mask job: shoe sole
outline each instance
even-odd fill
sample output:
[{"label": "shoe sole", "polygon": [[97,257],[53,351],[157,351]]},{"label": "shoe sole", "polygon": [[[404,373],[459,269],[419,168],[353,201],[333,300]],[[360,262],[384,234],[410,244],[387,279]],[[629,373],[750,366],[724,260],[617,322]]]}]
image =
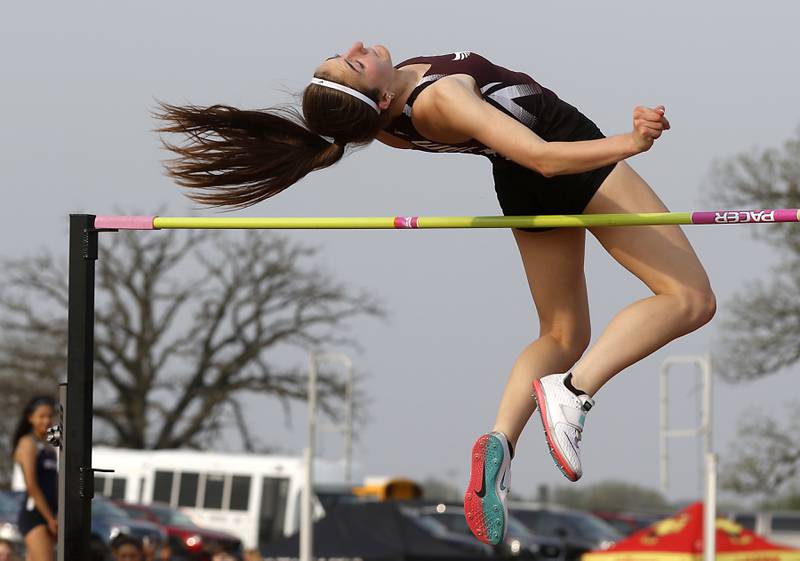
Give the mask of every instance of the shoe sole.
[{"label": "shoe sole", "polygon": [[[506,530],[507,507],[500,498],[500,482],[498,475],[508,470],[509,456],[502,443],[497,437],[488,434],[480,437],[473,445],[470,478],[464,498],[464,508],[467,524],[477,539],[490,545],[496,545],[505,538]],[[478,493],[482,487],[485,491],[483,498],[479,497]]]},{"label": "shoe sole", "polygon": [[553,433],[554,428],[550,419],[543,388],[539,380],[533,380],[534,397],[542,422],[543,428],[550,454],[556,465],[565,477],[571,481],[576,482],[580,477],[570,467],[566,460],[557,447]]}]

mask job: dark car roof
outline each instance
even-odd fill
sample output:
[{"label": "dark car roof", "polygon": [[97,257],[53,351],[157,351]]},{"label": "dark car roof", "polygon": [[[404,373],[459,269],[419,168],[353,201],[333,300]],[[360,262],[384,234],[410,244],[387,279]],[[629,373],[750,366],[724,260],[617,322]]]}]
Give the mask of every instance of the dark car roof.
[{"label": "dark car roof", "polygon": [[[423,559],[465,559],[485,558],[481,550],[470,551],[437,539],[407,516],[402,513],[398,504],[391,502],[379,503],[367,503],[340,505],[331,510],[326,516],[314,523],[315,547],[314,556],[327,557],[352,557],[398,559],[408,558]],[[297,557],[299,549],[299,534],[269,545],[269,557]]]},{"label": "dark car roof", "polygon": [[[197,525],[193,522],[190,524],[177,524],[161,522],[159,518],[159,524],[166,528],[172,528],[184,530],[191,530],[207,538],[212,539],[240,540],[238,536],[222,530],[213,529]],[[165,504],[157,503],[146,504],[130,503],[119,501],[117,503],[122,506],[135,509],[144,512],[150,512],[154,513],[158,512],[165,513],[181,512]]]},{"label": "dark car roof", "polygon": [[[91,516],[113,521],[124,521],[127,526],[143,529],[153,529],[160,531],[159,525],[147,520],[132,518],[124,511],[118,514],[116,511],[121,509],[112,502],[106,499],[95,497],[92,502]],[[107,508],[104,512],[103,509],[93,508],[99,506]],[[113,510],[108,508],[113,506]]]},{"label": "dark car roof", "polygon": [[510,513],[519,518],[535,532],[539,531],[546,532],[546,530],[533,522],[540,516],[552,516],[559,520],[566,522],[568,526],[573,526],[578,533],[572,537],[582,540],[594,541],[598,539],[606,539],[612,541],[617,541],[623,537],[620,531],[591,513],[584,511],[557,507],[553,508],[540,506],[516,505],[509,509]]}]

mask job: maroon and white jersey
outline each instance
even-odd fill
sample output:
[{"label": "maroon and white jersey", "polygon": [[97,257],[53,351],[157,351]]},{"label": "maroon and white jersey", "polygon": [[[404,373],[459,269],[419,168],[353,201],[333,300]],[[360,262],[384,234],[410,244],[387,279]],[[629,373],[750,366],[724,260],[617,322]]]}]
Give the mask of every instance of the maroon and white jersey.
[{"label": "maroon and white jersey", "polygon": [[441,78],[455,74],[467,74],[474,78],[484,100],[523,124],[546,140],[569,140],[569,135],[579,124],[582,116],[575,108],[559,99],[555,93],[543,87],[527,74],[513,71],[494,64],[485,58],[475,53],[464,51],[444,55],[415,57],[399,63],[395,68],[413,64],[431,64],[429,69],[412,91],[402,112],[384,130],[388,133],[410,142],[415,149],[430,152],[482,154],[490,158],[501,157],[497,153],[474,139],[464,143],[454,144],[439,143],[426,138],[417,131],[413,125],[411,118],[414,101],[423,90]]}]

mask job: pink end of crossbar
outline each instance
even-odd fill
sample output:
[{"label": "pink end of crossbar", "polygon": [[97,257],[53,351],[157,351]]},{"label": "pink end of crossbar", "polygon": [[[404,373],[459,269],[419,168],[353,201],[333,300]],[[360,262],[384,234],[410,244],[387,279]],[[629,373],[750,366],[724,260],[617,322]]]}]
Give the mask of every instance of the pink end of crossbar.
[{"label": "pink end of crossbar", "polygon": [[155,216],[95,216],[94,227],[97,229],[135,230],[154,230],[153,223]]},{"label": "pink end of crossbar", "polygon": [[757,210],[741,211],[737,210],[702,212],[692,212],[692,224],[726,224],[749,223],[792,222],[799,222],[798,209],[778,209],[776,210]]},{"label": "pink end of crossbar", "polygon": [[394,227],[398,229],[414,229],[418,228],[418,217],[395,217],[394,222]]}]

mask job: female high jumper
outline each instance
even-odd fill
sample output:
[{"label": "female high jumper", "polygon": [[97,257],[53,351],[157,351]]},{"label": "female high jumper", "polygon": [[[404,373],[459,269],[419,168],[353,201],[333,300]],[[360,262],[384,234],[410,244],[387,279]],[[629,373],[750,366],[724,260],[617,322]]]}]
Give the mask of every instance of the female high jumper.
[{"label": "female high jumper", "polygon": [[[190,141],[184,145],[165,144],[178,155],[168,163],[168,170],[196,201],[213,206],[239,208],[255,204],[289,187],[310,172],[331,166],[342,158],[347,146],[365,145],[375,139],[394,148],[483,155],[491,162],[497,196],[504,215],[523,215],[667,212],[666,207],[650,187],[624,160],[645,151],[670,127],[663,106],[634,108],[632,131],[606,138],[591,120],[525,73],[508,70],[471,51],[412,58],[394,66],[389,51],[379,44],[368,48],[358,41],[346,53],[328,58],[317,67],[302,96],[302,113],[290,108],[249,111],[221,105],[208,107],[163,105],[158,115],[164,122],[160,131],[185,134]],[[497,544],[504,538],[510,460],[521,432],[538,405],[550,454],[563,474],[573,482],[581,477],[580,444],[586,415],[593,406],[595,393],[619,372],[677,338],[703,326],[715,315],[715,298],[703,267],[679,225],[587,228],[613,258],[645,284],[654,294],[620,310],[589,350],[590,324],[584,268],[585,228],[513,229],[540,323],[540,335],[521,352],[510,372],[492,431],[478,438],[472,450],[470,479],[465,496],[465,516],[474,535],[485,543]]]}]

